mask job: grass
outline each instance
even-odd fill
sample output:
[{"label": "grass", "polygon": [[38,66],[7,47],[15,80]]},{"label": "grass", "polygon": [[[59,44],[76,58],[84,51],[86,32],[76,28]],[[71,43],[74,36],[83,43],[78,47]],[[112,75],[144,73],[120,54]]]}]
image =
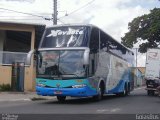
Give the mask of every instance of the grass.
[{"label": "grass", "polygon": [[11,91],[11,87],[10,84],[4,84],[0,85],[0,90],[1,92],[6,91]]}]

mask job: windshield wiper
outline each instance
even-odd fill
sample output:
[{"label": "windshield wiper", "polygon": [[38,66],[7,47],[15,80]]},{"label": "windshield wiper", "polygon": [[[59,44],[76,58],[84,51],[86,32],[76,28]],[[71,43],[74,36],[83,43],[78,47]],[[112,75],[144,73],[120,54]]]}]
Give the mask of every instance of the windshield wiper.
[{"label": "windshield wiper", "polygon": [[59,76],[53,75],[37,75],[38,78],[50,79],[54,79],[58,77]]},{"label": "windshield wiper", "polygon": [[81,77],[76,74],[61,74],[64,75],[74,75],[76,77]]}]

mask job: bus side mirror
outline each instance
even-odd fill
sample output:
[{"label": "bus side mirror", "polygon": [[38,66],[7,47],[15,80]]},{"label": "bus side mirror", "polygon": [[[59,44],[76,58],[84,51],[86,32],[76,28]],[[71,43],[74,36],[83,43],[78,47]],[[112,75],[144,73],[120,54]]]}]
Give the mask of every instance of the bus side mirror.
[{"label": "bus side mirror", "polygon": [[39,68],[43,67],[42,66],[42,57],[38,52],[37,57],[37,63]]},{"label": "bus side mirror", "polygon": [[89,48],[86,48],[84,52],[84,65],[88,65],[89,63],[89,52],[90,52]]},{"label": "bus side mirror", "polygon": [[31,65],[31,60],[32,56],[35,52],[35,50],[32,50],[27,54],[26,65]]}]

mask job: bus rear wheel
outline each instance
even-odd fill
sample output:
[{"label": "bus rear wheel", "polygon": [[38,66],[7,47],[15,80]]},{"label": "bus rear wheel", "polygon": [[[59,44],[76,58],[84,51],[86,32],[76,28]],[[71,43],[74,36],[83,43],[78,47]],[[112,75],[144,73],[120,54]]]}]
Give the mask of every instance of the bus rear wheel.
[{"label": "bus rear wheel", "polygon": [[147,93],[148,96],[154,96],[155,92],[152,90],[148,90]]},{"label": "bus rear wheel", "polygon": [[57,96],[57,100],[60,102],[64,102],[66,100],[66,96]]},{"label": "bus rear wheel", "polygon": [[124,97],[128,95],[129,95],[129,91],[127,85],[125,84],[123,92],[119,93],[117,93],[117,96]]}]

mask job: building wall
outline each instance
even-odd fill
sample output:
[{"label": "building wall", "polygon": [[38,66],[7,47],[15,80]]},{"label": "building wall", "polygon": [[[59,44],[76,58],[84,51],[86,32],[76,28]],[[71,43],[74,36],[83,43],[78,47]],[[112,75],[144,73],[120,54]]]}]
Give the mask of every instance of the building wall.
[{"label": "building wall", "polygon": [[[28,26],[29,25],[24,25],[8,24],[0,24],[0,51],[4,50],[3,49],[3,42],[5,38],[5,30],[10,30],[21,31],[25,31],[33,33],[31,35],[31,47],[30,47],[32,51],[34,49],[35,37],[35,27],[30,25]],[[24,87],[24,91],[34,91],[35,89],[35,73],[36,75],[35,71],[35,67],[33,67],[33,59],[32,57],[32,62],[30,67],[25,67],[25,72]],[[7,65],[9,66],[4,66],[0,64],[0,84],[10,84],[11,86],[12,74],[12,66],[10,65],[11,66]]]},{"label": "building wall", "polygon": [[[25,67],[25,71],[24,82],[24,91],[35,91],[35,82],[36,72],[35,68],[33,71],[35,72],[31,72],[32,70],[32,66],[30,67]],[[12,76],[12,67],[10,66],[1,66],[0,64],[0,85],[5,84],[10,84],[11,86]]]},{"label": "building wall", "polygon": [[138,67],[138,69],[142,72],[143,76],[145,73],[145,69],[147,68],[143,67]]},{"label": "building wall", "polygon": [[12,70],[10,66],[0,66],[0,84],[10,84],[11,86],[11,75],[12,71],[10,70]]},{"label": "building wall", "polygon": [[35,91],[35,80],[36,75],[35,72],[36,74],[35,70],[32,75],[32,72],[29,71],[32,70],[32,67],[26,67],[25,70],[25,78],[24,85],[25,91]]},{"label": "building wall", "polygon": [[142,86],[144,85],[144,81],[142,72],[137,68],[134,68],[134,76],[135,74],[134,81],[134,85],[135,87]]}]

